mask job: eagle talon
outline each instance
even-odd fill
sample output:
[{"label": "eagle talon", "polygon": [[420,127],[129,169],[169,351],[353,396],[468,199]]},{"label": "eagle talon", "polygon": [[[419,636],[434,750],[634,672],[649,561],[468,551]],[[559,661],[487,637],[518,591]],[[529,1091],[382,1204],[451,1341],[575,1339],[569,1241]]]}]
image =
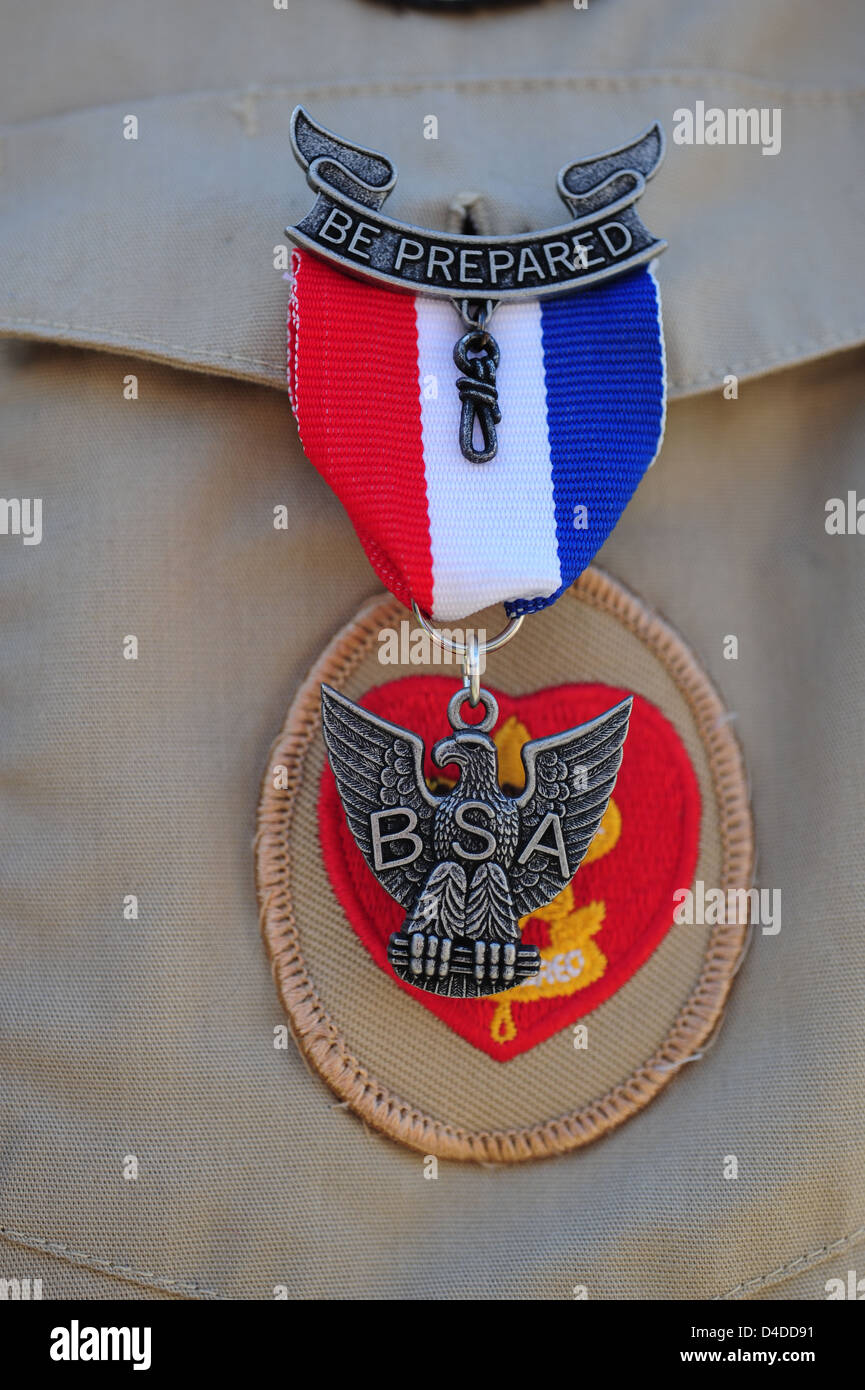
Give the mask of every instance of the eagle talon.
[{"label": "eagle talon", "polygon": [[485,975],[485,965],[486,943],[482,941],[476,941],[474,949],[474,976],[478,983],[482,983]]},{"label": "eagle talon", "polygon": [[439,960],[438,975],[440,979],[446,979],[450,971],[450,965],[452,942],[450,938],[445,937],[441,939],[441,946]]},{"label": "eagle talon", "polygon": [[398,977],[418,988],[455,997],[476,997],[499,993],[536,975],[542,965],[538,946],[495,941],[488,938],[471,941],[418,932],[399,932],[390,936],[387,953],[388,960]]},{"label": "eagle talon", "polygon": [[506,943],[503,948],[503,959],[502,978],[503,982],[508,983],[513,981],[515,972],[516,952],[516,946],[512,943]]},{"label": "eagle talon", "polygon": [[421,975],[423,968],[423,964],[422,960],[425,940],[423,934],[419,932],[415,932],[410,936],[409,951],[409,969],[413,975]]},{"label": "eagle talon", "polygon": [[438,953],[439,943],[439,938],[432,933],[426,940],[426,947],[424,969],[425,975],[430,978],[436,973],[437,967],[437,963],[436,958]]}]

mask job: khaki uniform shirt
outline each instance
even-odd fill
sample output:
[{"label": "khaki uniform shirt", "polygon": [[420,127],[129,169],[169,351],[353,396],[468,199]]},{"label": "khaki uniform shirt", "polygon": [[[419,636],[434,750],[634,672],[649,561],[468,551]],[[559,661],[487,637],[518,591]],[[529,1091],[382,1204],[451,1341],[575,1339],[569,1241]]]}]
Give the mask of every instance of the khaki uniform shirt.
[{"label": "khaki uniform shirt", "polygon": [[[0,187],[3,497],[42,500],[41,538],[0,534],[0,856],[2,860],[0,1276],[42,1278],[43,1297],[542,1298],[825,1298],[827,1281],[865,1263],[861,1016],[865,1003],[862,927],[865,535],[827,533],[826,500],[865,491],[862,469],[865,282],[861,273],[863,13],[856,6],[751,0],[551,3],[453,15],[350,0],[291,0],[286,10],[199,1],[145,6],[85,2],[22,8],[4,26]],[[310,201],[288,144],[289,116],[299,100],[325,125],[391,155],[401,172],[392,214],[417,225],[444,226],[455,194],[480,193],[496,232],[560,222],[552,176],[563,163],[628,140],[658,117],[668,133],[668,157],[640,205],[647,225],[670,242],[661,263],[670,401],[665,445],[599,560],[684,635],[721,692],[749,769],[759,885],[782,892],[784,925],[775,936],[756,931],[714,1042],[642,1111],[599,1142],[553,1159],[507,1166],[442,1161],[437,1182],[424,1181],[422,1154],[373,1131],[326,1087],[294,1046],[273,1047],[284,1018],[260,936],[252,863],[259,781],[286,710],[320,651],[378,588],[346,514],[302,453],[284,390],[286,284],[273,252]],[[781,147],[675,144],[676,111],[697,106],[780,110]],[[466,1064],[469,1109],[484,1085],[483,1059]],[[435,1070],[435,1053],[404,1065]]]}]

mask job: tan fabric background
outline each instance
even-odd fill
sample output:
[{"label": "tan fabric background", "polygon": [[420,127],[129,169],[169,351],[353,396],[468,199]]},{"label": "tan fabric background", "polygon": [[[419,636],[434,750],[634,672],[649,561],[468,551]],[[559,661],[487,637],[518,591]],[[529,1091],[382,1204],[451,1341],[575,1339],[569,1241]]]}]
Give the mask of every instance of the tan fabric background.
[{"label": "tan fabric background", "polygon": [[[717,1295],[862,1226],[860,1007],[865,976],[858,928],[861,794],[847,767],[861,737],[858,686],[863,666],[858,539],[824,535],[823,496],[855,484],[862,414],[859,354],[749,385],[736,404],[711,396],[673,406],[666,451],[604,555],[689,633],[736,713],[753,780],[762,884],[783,889],[784,924],[779,937],[756,937],[717,1045],[636,1119],[588,1152],[514,1173],[445,1167],[437,1184],[422,1181],[419,1158],[363,1131],[291,1052],[274,1051],[271,1030],[282,1020],[257,931],[250,848],[259,774],[291,693],[321,643],[369,590],[369,572],[344,516],[310,468],[289,454],[285,401],[271,391],[145,367],[139,403],[121,399],[122,361],[63,349],[13,347],[2,393],[10,457],[28,461],[20,483],[46,495],[46,535],[40,547],[1,546],[6,633],[16,655],[4,672],[4,926],[0,995],[4,1024],[6,1175],[2,1225],[168,1278],[237,1296],[264,1296],[280,1281],[302,1296],[566,1296],[572,1282],[590,1282],[599,1297]],[[293,529],[274,533],[270,508],[287,502]],[[720,658],[726,632],[740,634],[739,663]],[[140,921],[123,922],[122,896],[140,894]],[[125,633],[140,635],[139,662],[121,660]],[[124,1154],[140,1156],[138,1183],[121,1179]],[[737,1184],[720,1178],[725,1154],[741,1159]]]},{"label": "tan fabric background", "polygon": [[[798,1262],[814,1253],[834,1272],[833,1243],[860,1240],[863,1221],[862,939],[863,538],[825,535],[824,500],[862,485],[863,351],[794,363],[864,339],[856,166],[861,137],[862,13],[797,4],[592,4],[586,16],[552,3],[495,19],[394,15],[358,0],[335,0],[327,32],[304,2],[288,16],[220,4],[142,7],[79,2],[18,12],[2,59],[4,268],[0,312],[9,332],[47,341],[9,344],[2,359],[3,495],[44,497],[44,541],[37,548],[0,536],[0,781],[3,1230],[66,1247],[64,1286],[92,1296],[109,1265],[131,1267],[140,1287],[180,1287],[186,1296],[269,1297],[280,1282],[297,1297],[564,1298],[581,1282],[598,1298],[717,1296],[751,1286],[825,1296]],[[295,94],[313,100],[325,121],[385,143],[401,167],[399,214],[442,223],[447,200],[473,176],[505,226],[548,219],[557,165],[699,99],[784,105],[784,152],[675,150],[644,201],[647,221],[672,242],[661,265],[674,393],[669,419],[666,448],[600,559],[687,634],[735,712],[753,783],[761,885],[783,890],[782,934],[756,938],[717,1045],[636,1119],[585,1153],[514,1171],[442,1165],[438,1182],[424,1182],[418,1157],[366,1132],[271,1034],[282,1020],[258,935],[250,853],[259,775],[289,700],[316,653],[373,587],[347,519],[302,456],[282,393],[213,373],[277,382],[285,288],[271,264],[272,247],[307,197],[288,153],[285,122]],[[432,91],[447,136],[422,166],[417,126]],[[285,88],[261,102],[257,134],[232,106],[249,82]],[[117,152],[119,117],[140,107],[148,138]],[[740,367],[739,401],[723,401],[716,383]],[[456,153],[468,123],[479,144],[471,161]],[[138,663],[121,659],[124,634],[140,637]],[[122,399],[125,373],[139,374],[140,400]],[[122,920],[126,893],[140,895],[139,921]],[[271,528],[276,503],[290,507],[289,532]],[[722,660],[722,640],[739,635],[739,662]],[[435,84],[416,95],[393,85],[418,76]],[[739,1155],[739,1181],[721,1179],[727,1153]],[[137,1183],[120,1175],[128,1153],[141,1161]],[[5,1241],[0,1264],[14,1272],[19,1257]],[[744,378],[780,363],[791,369],[761,380]],[[514,90],[501,75],[545,79]],[[121,353],[78,351],[76,341]]]}]

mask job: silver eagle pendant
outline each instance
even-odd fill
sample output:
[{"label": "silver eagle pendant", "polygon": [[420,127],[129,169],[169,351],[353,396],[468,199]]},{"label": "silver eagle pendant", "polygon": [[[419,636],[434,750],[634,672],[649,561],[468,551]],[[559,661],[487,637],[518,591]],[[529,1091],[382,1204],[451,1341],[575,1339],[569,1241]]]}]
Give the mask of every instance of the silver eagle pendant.
[{"label": "silver eagle pendant", "polygon": [[616,781],[632,706],[631,696],[589,722],[562,733],[529,741],[522,750],[526,786],[519,795],[508,795],[498,784],[498,751],[490,733],[498,718],[498,703],[486,689],[479,692],[485,718],[468,725],[459,712],[470,691],[460,688],[447,705],[452,734],[436,742],[430,754],[436,767],[458,766],[459,780],[444,796],[432,793],[424,777],[424,741],[416,734],[373,714],[325,684],[321,689],[323,737],[349,828],[375,878],[407,912],[401,928],[388,939],[388,962],[400,980],[425,991],[461,999],[497,994],[536,975],[542,964],[537,946],[521,944],[519,920],[547,904],[571,881],[600,825]]}]

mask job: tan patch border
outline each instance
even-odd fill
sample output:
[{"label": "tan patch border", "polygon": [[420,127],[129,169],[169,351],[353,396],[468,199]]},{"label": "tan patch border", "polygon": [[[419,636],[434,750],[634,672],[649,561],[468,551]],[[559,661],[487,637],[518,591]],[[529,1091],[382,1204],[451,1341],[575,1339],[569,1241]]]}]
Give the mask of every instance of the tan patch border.
[{"label": "tan patch border", "polygon": [[[319,685],[324,681],[340,689],[377,639],[379,630],[405,616],[403,605],[391,598],[370,601],[327,647],[300,688],[270,754],[262,783],[255,848],[260,922],[276,985],[299,1047],[328,1085],[370,1126],[412,1148],[447,1159],[510,1163],[567,1153],[596,1140],[642,1109],[710,1038],[719,1021],[746,942],[748,928],[746,923],[718,924],[712,931],[699,981],[660,1047],[640,1068],[596,1100],[567,1115],[519,1129],[472,1131],[435,1119],[394,1094],[355,1058],[316,992],[304,963],[292,904],[289,836],[306,753],[320,729]],[[665,667],[688,704],[706,750],[718,807],[722,854],[721,888],[750,887],[754,856],[753,828],[743,757],[719,696],[681,637],[632,593],[596,567],[588,568],[573,587],[574,596],[597,610],[610,613],[638,638]],[[275,763],[287,766],[288,788],[275,790],[270,770]]]}]

